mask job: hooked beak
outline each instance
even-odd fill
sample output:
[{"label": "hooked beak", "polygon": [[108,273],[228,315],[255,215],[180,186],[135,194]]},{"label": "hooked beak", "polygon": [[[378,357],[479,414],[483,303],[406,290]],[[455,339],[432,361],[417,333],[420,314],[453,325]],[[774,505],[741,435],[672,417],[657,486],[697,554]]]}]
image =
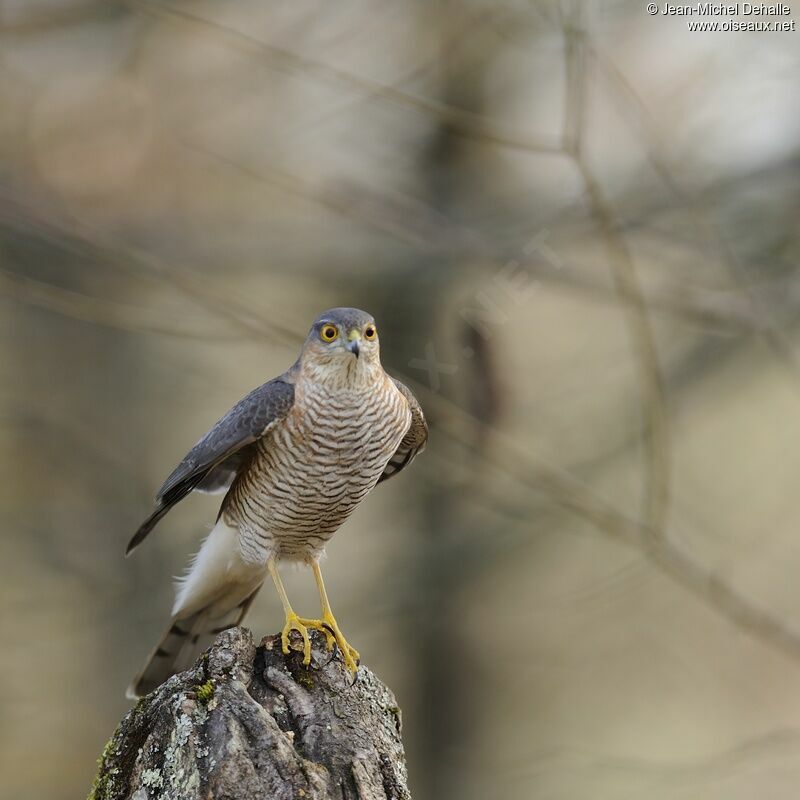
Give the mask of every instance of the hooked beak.
[{"label": "hooked beak", "polygon": [[354,354],[355,357],[358,358],[360,353],[360,333],[355,330],[350,332],[348,344],[346,346],[347,350]]}]

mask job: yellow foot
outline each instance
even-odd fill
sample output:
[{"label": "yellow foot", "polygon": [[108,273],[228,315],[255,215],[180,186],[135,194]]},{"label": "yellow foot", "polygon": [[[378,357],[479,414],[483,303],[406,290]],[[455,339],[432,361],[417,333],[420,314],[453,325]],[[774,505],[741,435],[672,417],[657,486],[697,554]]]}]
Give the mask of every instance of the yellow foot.
[{"label": "yellow foot", "polygon": [[351,673],[356,673],[360,656],[357,650],[349,645],[341,631],[334,617],[329,614],[324,614],[322,619],[309,619],[303,618],[299,619],[300,624],[309,628],[321,631],[326,635],[327,650],[332,650],[335,642],[342,653],[346,667]]},{"label": "yellow foot", "polygon": [[311,645],[305,621],[300,619],[294,612],[286,615],[286,621],[281,633],[282,651],[285,655],[290,653],[290,632],[294,630],[298,631],[302,637],[303,645],[303,665],[309,665],[311,658]]}]

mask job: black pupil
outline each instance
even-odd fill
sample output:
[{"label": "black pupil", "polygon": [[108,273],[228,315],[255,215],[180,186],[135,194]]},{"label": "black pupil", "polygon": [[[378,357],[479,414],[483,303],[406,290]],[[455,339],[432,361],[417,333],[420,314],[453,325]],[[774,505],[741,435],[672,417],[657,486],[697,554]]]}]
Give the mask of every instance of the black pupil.
[{"label": "black pupil", "polygon": [[334,330],[330,327],[329,327],[325,329],[324,333],[325,337],[331,339],[334,335]]},{"label": "black pupil", "polygon": [[371,338],[374,334],[374,329],[370,328],[369,327],[366,331],[366,336],[370,337]]}]

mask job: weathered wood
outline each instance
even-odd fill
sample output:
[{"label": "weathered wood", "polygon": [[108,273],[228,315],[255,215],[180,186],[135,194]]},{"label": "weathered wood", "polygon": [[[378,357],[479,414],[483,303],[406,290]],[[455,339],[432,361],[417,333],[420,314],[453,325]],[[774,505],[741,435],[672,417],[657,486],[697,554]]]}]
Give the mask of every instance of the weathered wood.
[{"label": "weathered wood", "polygon": [[313,656],[310,666],[304,667],[299,652],[282,655],[279,636],[266,637],[258,647],[247,629],[234,628],[224,632],[191,669],[176,676],[140,701],[123,719],[103,752],[90,800],[297,800],[410,800],[400,729],[400,713],[392,692],[365,667],[360,667],[355,678],[344,669],[340,655],[325,651],[323,636],[312,632]]}]

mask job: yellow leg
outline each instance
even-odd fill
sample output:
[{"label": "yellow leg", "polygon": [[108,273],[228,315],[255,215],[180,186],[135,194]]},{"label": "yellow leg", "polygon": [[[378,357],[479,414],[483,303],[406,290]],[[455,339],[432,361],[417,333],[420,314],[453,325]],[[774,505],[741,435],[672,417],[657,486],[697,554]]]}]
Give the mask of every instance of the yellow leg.
[{"label": "yellow leg", "polygon": [[285,624],[281,632],[282,650],[284,654],[290,653],[290,644],[289,635],[292,630],[296,630],[300,633],[303,643],[303,664],[308,665],[311,659],[311,645],[307,628],[292,608],[278,572],[274,557],[270,558],[267,565],[283,607],[285,615]]},{"label": "yellow leg", "polygon": [[302,625],[322,631],[327,637],[327,646],[330,651],[335,643],[338,645],[342,653],[347,669],[353,673],[357,672],[357,662],[360,657],[359,653],[349,645],[341,631],[332,613],[318,562],[313,560],[310,563],[319,593],[322,610],[322,618],[318,620],[303,618],[299,620]]}]

